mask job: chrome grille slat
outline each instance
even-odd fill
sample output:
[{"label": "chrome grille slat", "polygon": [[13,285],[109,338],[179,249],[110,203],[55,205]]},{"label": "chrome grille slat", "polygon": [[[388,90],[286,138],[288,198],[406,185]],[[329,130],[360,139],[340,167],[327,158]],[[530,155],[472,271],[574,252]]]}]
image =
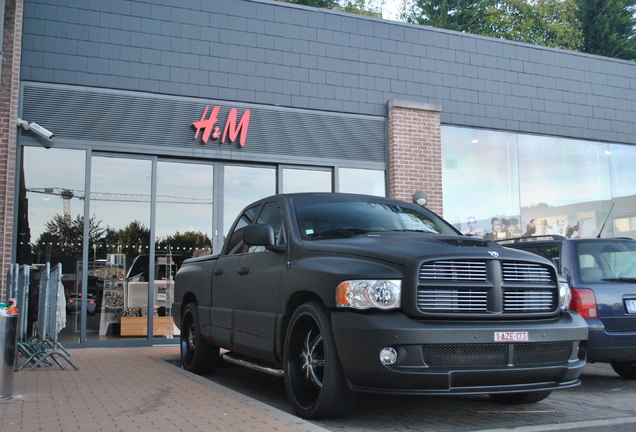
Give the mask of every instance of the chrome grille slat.
[{"label": "chrome grille slat", "polygon": [[420,279],[453,280],[486,281],[486,266],[485,262],[473,261],[434,261],[436,262],[426,263],[421,266],[419,276]]},{"label": "chrome grille slat", "polygon": [[474,290],[451,290],[435,289],[418,292],[418,304],[420,308],[435,310],[468,311],[487,311],[487,295],[486,291]]},{"label": "chrome grille slat", "polygon": [[417,306],[420,311],[426,313],[445,313],[488,314],[493,312],[514,315],[529,313],[553,313],[557,307],[557,287],[549,266],[528,262],[511,262],[503,261],[499,264],[493,261],[489,267],[487,261],[469,260],[441,260],[423,263],[420,267],[417,297]]},{"label": "chrome grille slat", "polygon": [[524,311],[530,312],[548,310],[552,307],[553,301],[553,294],[549,291],[506,291],[504,294],[504,310],[517,312]]},{"label": "chrome grille slat", "polygon": [[529,263],[507,262],[502,263],[503,275],[505,281],[518,282],[527,282],[548,283],[551,281],[550,274],[547,268],[537,264]]}]

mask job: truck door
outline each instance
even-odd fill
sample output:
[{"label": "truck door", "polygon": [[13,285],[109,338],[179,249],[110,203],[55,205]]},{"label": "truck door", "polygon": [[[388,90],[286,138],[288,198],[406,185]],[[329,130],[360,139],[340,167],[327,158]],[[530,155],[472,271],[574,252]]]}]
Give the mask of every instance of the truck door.
[{"label": "truck door", "polygon": [[[263,247],[248,246],[240,241],[233,249],[236,253],[222,259],[222,276],[215,280],[214,291],[219,287],[218,281],[223,279],[224,304],[231,309],[232,331],[232,349],[243,354],[258,358],[273,360],[275,327],[280,311],[279,298],[281,274],[286,265],[286,254],[267,250]],[[263,207],[255,223],[272,225],[279,243],[283,242],[281,212],[277,202],[267,202]],[[243,227],[237,227],[230,238],[235,239],[241,238]],[[225,317],[228,309],[221,311]],[[220,304],[215,301],[215,306]]]}]

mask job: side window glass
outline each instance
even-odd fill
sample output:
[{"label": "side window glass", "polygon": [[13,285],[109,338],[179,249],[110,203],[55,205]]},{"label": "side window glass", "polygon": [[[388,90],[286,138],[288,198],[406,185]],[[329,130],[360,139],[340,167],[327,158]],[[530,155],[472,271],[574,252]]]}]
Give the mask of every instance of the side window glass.
[{"label": "side window glass", "polygon": [[268,224],[272,226],[274,230],[275,236],[275,244],[285,244],[281,243],[284,239],[281,232],[282,230],[282,212],[280,207],[277,202],[267,202],[264,206],[262,211],[258,219],[257,223],[262,224]]},{"label": "side window glass", "polygon": [[[280,206],[275,202],[269,202],[264,205],[256,223],[261,224],[267,224],[273,227],[275,235],[275,244],[284,244],[284,237],[282,234],[282,218]],[[247,252],[261,252],[266,250],[264,246],[250,246]]]},{"label": "side window glass", "polygon": [[244,253],[248,251],[247,245],[243,241],[243,232],[246,225],[254,223],[254,222],[259,206],[255,206],[248,209],[242,214],[233,230],[229,235],[229,240],[226,253],[228,255]]}]

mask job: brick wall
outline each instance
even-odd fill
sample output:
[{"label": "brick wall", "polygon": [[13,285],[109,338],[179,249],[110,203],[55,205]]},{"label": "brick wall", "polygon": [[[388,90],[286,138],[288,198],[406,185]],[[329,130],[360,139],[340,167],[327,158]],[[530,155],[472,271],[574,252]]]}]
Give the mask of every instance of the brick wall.
[{"label": "brick wall", "polygon": [[389,101],[389,119],[388,128],[389,150],[389,193],[391,197],[411,202],[416,191],[423,191],[428,195],[429,199],[426,207],[442,216],[442,177],[440,105],[419,103],[397,100]]},{"label": "brick wall", "polygon": [[0,99],[0,273],[0,299],[4,300],[6,296],[6,275],[12,260],[13,226],[16,156],[16,121],[18,114],[18,109],[20,74],[20,63],[22,34],[23,0],[5,0],[2,67]]}]

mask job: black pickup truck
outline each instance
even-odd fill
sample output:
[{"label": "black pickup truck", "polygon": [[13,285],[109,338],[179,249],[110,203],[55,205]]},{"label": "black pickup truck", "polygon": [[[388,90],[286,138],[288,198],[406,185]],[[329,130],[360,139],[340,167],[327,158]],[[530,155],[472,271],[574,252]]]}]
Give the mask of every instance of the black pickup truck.
[{"label": "black pickup truck", "polygon": [[462,235],[439,216],[415,204],[381,197],[331,193],[275,194],[250,205],[236,218],[220,254],[186,260],[176,275],[173,314],[180,331],[182,367],[196,373],[211,371],[222,359],[284,377],[288,397],[299,417],[322,418],[344,415],[354,402],[356,392],[411,394],[486,394],[503,403],[529,403],[545,399],[552,390],[574,386],[585,363],[588,326],[579,315],[567,310],[570,293],[551,262],[539,256],[502,247],[498,243]]}]

